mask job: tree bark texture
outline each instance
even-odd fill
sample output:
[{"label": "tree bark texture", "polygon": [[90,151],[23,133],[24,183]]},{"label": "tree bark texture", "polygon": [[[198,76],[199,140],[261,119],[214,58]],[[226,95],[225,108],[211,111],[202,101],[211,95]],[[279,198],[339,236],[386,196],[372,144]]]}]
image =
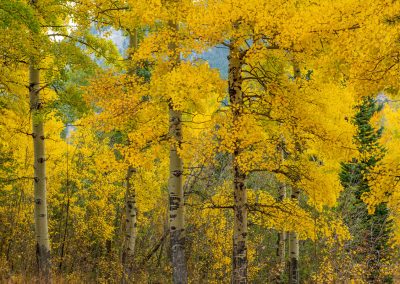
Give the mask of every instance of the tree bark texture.
[{"label": "tree bark texture", "polygon": [[[238,161],[238,157],[241,153],[240,145],[236,145],[233,154],[233,172],[234,176],[233,181],[234,203],[234,219],[233,242],[232,269],[232,277],[231,282],[234,284],[239,284],[247,283],[247,268],[248,264],[247,255],[247,217],[248,213],[247,202],[247,192],[244,185],[246,175],[240,168]],[[239,121],[242,114],[244,105],[242,87],[243,80],[242,75],[242,69],[243,63],[239,48],[232,41],[229,56],[229,94],[232,112],[233,124],[237,123]]]},{"label": "tree bark texture", "polygon": [[50,281],[51,266],[50,249],[48,230],[48,221],[46,193],[46,167],[45,144],[44,126],[42,109],[43,107],[43,103],[40,96],[40,71],[31,63],[29,70],[29,83],[30,105],[32,121],[32,133],[34,153],[34,215],[35,223],[36,245],[36,251],[40,277]]},{"label": "tree bark texture", "polygon": [[177,152],[182,140],[182,115],[180,111],[174,110],[172,105],[169,106],[169,128],[170,138],[172,139],[170,147],[170,163],[169,192],[169,205],[171,249],[173,272],[173,282],[176,284],[183,284],[187,283],[187,272],[185,252],[185,235],[184,196],[182,179],[183,169],[182,159]]},{"label": "tree bark texture", "polygon": [[[188,275],[185,251],[185,219],[184,196],[182,176],[183,174],[183,162],[178,152],[182,142],[182,112],[174,108],[173,101],[170,99],[169,106],[169,127],[170,149],[170,173],[168,186],[169,192],[169,216],[170,242],[174,284],[184,284],[188,283]],[[168,47],[171,54],[170,58],[171,70],[180,63],[180,55],[177,49],[177,45],[175,41],[171,41]],[[178,31],[179,27],[177,23],[169,20],[169,26],[172,32],[174,33]],[[171,1],[175,5],[179,5],[178,1]]]}]

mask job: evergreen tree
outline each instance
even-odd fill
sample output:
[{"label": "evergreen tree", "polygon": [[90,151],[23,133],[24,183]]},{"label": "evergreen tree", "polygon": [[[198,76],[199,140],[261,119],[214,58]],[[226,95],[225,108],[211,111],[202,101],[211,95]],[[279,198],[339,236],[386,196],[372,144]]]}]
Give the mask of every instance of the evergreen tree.
[{"label": "evergreen tree", "polygon": [[391,228],[390,222],[388,218],[389,212],[386,203],[378,205],[373,215],[368,214],[367,206],[363,201],[363,194],[371,191],[368,181],[372,168],[378,164],[384,156],[386,151],[384,147],[379,141],[382,135],[383,127],[378,128],[372,124],[371,120],[375,114],[380,112],[384,106],[371,97],[365,97],[360,104],[355,107],[357,112],[352,121],[357,130],[353,140],[357,146],[358,158],[353,158],[350,162],[342,163],[342,170],[340,174],[340,180],[345,189],[344,197],[348,200],[342,200],[342,209],[344,213],[344,219],[350,230],[354,235],[351,247],[355,249],[359,258],[366,265],[366,279],[371,283],[376,283],[382,281],[387,284],[391,282],[390,278],[385,278],[381,275],[381,271],[384,264],[384,258],[390,257],[389,248],[389,243]]}]

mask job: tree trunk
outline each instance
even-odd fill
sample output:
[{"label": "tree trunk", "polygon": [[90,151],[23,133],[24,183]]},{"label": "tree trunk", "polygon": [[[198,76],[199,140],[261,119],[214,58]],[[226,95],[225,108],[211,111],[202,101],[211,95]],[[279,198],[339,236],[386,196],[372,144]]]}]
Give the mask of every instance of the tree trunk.
[{"label": "tree trunk", "polygon": [[185,231],[184,208],[184,196],[182,179],[183,169],[182,160],[177,152],[182,140],[182,131],[181,112],[173,109],[173,107],[170,103],[169,110],[169,130],[170,138],[172,139],[170,147],[170,166],[169,191],[170,231],[173,274],[173,282],[176,284],[183,284],[187,283],[187,272],[185,252]]},{"label": "tree trunk", "polygon": [[48,281],[50,281],[51,266],[49,238],[48,233],[47,207],[46,192],[46,168],[45,164],[46,160],[45,153],[45,141],[43,117],[41,112],[43,104],[40,97],[39,75],[40,71],[31,64],[29,70],[30,84],[29,82],[30,105],[32,120],[32,132],[34,152],[34,208],[35,222],[36,244],[36,250],[39,269],[39,275]]},{"label": "tree trunk", "polygon": [[131,263],[134,256],[135,250],[135,246],[137,235],[137,223],[136,196],[135,190],[130,182],[132,175],[135,171],[130,165],[127,170],[126,181],[126,198],[125,209],[126,213],[125,218],[125,231],[124,250],[122,258],[122,261],[124,269],[124,282],[131,277],[132,270]]},{"label": "tree trunk", "polygon": [[[122,263],[124,271],[123,272],[122,282],[127,284],[132,275],[132,261],[134,257],[135,251],[135,246],[137,235],[137,219],[136,196],[135,188],[132,185],[130,180],[132,176],[136,171],[132,166],[128,166],[125,184],[126,188],[125,201],[125,232],[124,245],[122,255]],[[128,31],[129,35],[129,49],[130,49],[127,60],[131,60],[132,58],[133,51],[137,49],[138,47],[137,28],[132,32]],[[131,62],[128,62],[127,75],[133,75],[136,69],[132,67]]]},{"label": "tree trunk", "polygon": [[[277,265],[278,271],[276,281],[278,283],[283,283],[284,279],[284,275],[286,263],[285,261],[286,255],[286,249],[287,233],[285,230],[281,230],[283,231],[278,232],[277,239]],[[283,202],[286,197],[286,186],[283,182],[279,184],[278,193],[278,201]],[[280,151],[282,164],[283,163],[286,157],[285,150],[285,143],[284,138],[282,135],[281,142],[281,143],[278,149]]]},{"label": "tree trunk", "polygon": [[[283,276],[285,269],[285,263],[286,265],[285,258],[286,242],[287,234],[285,230],[281,230],[283,231],[278,232],[277,247],[278,270],[277,281],[279,283],[283,283]],[[278,199],[281,203],[286,197],[286,185],[282,183],[282,184],[279,185]]]},{"label": "tree trunk", "polygon": [[[173,284],[186,284],[188,281],[188,276],[185,252],[185,223],[184,200],[183,184],[182,180],[183,168],[183,162],[178,152],[182,142],[182,114],[180,110],[174,109],[173,102],[169,101],[169,127],[170,147],[170,174],[168,186],[169,194],[169,218],[170,239],[173,275]],[[168,47],[171,54],[170,57],[171,68],[173,68],[180,63],[180,55],[177,51],[177,47],[176,42],[171,41]],[[172,32],[177,32],[179,28],[177,24],[172,21],[169,21],[169,26]]]},{"label": "tree trunk", "polygon": [[[234,220],[233,243],[232,268],[232,277],[231,282],[235,284],[247,283],[247,215],[248,211],[247,204],[247,192],[245,188],[244,183],[246,177],[245,173],[241,171],[238,161],[238,157],[241,153],[240,145],[236,145],[233,154],[233,162],[234,178],[233,182],[234,200]],[[239,49],[232,40],[229,57],[229,92],[232,114],[233,124],[236,125],[240,121],[243,110],[243,101],[242,84],[243,80],[242,75],[242,67],[243,63]]]},{"label": "tree trunk", "polygon": [[[299,243],[298,237],[296,232],[290,232],[289,235],[289,284],[299,284]],[[301,77],[301,72],[297,61],[293,58],[293,65],[294,79]],[[293,202],[298,203],[299,201],[300,190],[296,187],[292,189],[291,198]],[[301,149],[298,150],[301,151]]]},{"label": "tree trunk", "polygon": [[[298,284],[299,282],[299,267],[298,263],[299,259],[299,242],[298,237],[296,232],[290,232],[289,235],[289,258],[290,256],[289,263],[289,283],[292,284]],[[294,202],[298,203],[300,193],[300,189],[294,188],[292,192],[291,198]]]},{"label": "tree trunk", "polygon": [[[241,171],[238,166],[236,161],[236,157],[234,157],[234,220],[233,243],[233,260],[232,283],[237,284],[247,283],[247,215],[248,211],[247,206],[247,192],[244,186],[245,175]],[[236,156],[237,152],[233,155]]]}]

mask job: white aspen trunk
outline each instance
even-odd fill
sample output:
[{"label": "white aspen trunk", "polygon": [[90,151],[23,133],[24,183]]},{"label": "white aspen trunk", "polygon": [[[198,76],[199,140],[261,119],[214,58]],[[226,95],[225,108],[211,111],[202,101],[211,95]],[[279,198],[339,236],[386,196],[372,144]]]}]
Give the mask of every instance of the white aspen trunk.
[{"label": "white aspen trunk", "polygon": [[[182,112],[174,109],[173,102],[169,102],[169,127],[170,147],[170,174],[168,187],[169,191],[169,222],[173,276],[173,284],[184,284],[188,283],[188,276],[185,252],[185,218],[184,197],[183,184],[182,180],[183,176],[183,162],[178,152],[182,142]],[[170,42],[169,47],[171,54],[171,63],[172,68],[180,63],[180,56],[176,49],[176,42]],[[169,26],[173,32],[178,32],[178,25],[170,20]]]},{"label": "white aspen trunk", "polygon": [[[132,166],[128,166],[125,183],[126,188],[125,199],[125,234],[123,251],[122,256],[122,264],[124,269],[122,281],[124,283],[129,282],[132,275],[132,263],[135,253],[135,245],[137,237],[137,218],[136,197],[136,193],[135,189],[132,185],[131,180],[132,176],[136,171]],[[132,51],[137,49],[138,47],[137,29],[135,29],[133,33],[129,32],[129,44],[130,52],[128,56],[128,60],[132,59]],[[130,66],[131,62],[129,62],[128,73],[130,75],[134,74],[134,68]]]},{"label": "white aspen trunk", "polygon": [[125,232],[124,249],[123,256],[122,260],[124,268],[124,279],[130,279],[132,272],[132,260],[134,256],[135,252],[135,246],[137,235],[137,221],[136,198],[136,193],[134,188],[131,183],[131,178],[135,170],[129,165],[127,172],[125,184],[126,186],[125,209]]},{"label": "white aspen trunk", "polygon": [[182,141],[182,131],[181,112],[173,109],[172,105],[169,106],[169,120],[170,128],[169,132],[172,140],[170,147],[170,163],[169,192],[170,233],[173,274],[173,282],[176,284],[187,284],[187,272],[185,252],[185,230],[184,207],[184,196],[182,179],[183,169],[182,159],[180,157],[177,151]]},{"label": "white aspen trunk", "polygon": [[43,277],[46,281],[50,281],[51,268],[50,249],[48,230],[48,221],[46,193],[46,166],[45,145],[44,124],[42,114],[43,103],[40,97],[40,71],[31,63],[29,70],[29,83],[30,105],[32,124],[32,131],[34,154],[34,206],[36,245],[36,251],[39,269],[39,273],[41,278]]},{"label": "white aspen trunk", "polygon": [[[244,185],[246,176],[239,167],[238,160],[241,150],[239,146],[235,147],[233,155],[233,164],[234,178],[233,182],[234,200],[234,219],[233,242],[232,269],[232,277],[231,282],[234,284],[242,284],[247,283],[247,268],[248,264],[247,255],[247,217],[248,213],[247,202],[247,192]],[[243,101],[242,84],[243,80],[242,75],[242,68],[243,64],[239,48],[235,46],[235,44],[232,40],[229,57],[229,93],[234,125],[239,120],[243,109]]]}]

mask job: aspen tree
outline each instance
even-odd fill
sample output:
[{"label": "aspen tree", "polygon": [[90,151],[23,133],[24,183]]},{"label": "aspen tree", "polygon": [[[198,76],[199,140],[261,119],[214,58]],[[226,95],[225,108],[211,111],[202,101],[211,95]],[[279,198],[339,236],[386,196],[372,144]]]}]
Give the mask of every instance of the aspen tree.
[{"label": "aspen tree", "polygon": [[[47,200],[46,195],[46,164],[45,141],[43,103],[43,101],[40,95],[41,88],[40,83],[40,72],[36,58],[32,58],[30,62],[29,71],[29,88],[30,106],[32,125],[32,133],[34,153],[34,205],[36,245],[36,252],[39,268],[39,273],[40,277],[44,277],[47,281],[51,281],[51,263],[50,246],[48,228]],[[38,0],[31,1],[34,10]]]},{"label": "aspen tree", "polygon": [[[8,59],[12,58],[15,62],[11,65],[2,59],[0,63],[1,73],[5,71],[16,76],[11,80],[1,74],[1,96],[3,96],[3,82],[13,85],[28,85],[29,99],[29,115],[31,119],[31,130],[18,130],[32,137],[33,159],[33,174],[25,169],[21,175],[32,177],[33,181],[33,194],[26,197],[27,201],[33,199],[35,234],[35,251],[40,281],[52,282],[51,270],[52,266],[47,202],[48,188],[56,188],[56,183],[48,187],[47,180],[57,166],[50,161],[50,170],[48,170],[48,156],[54,158],[51,143],[45,143],[50,136],[59,137],[62,126],[58,125],[54,113],[56,112],[55,108],[50,110],[49,96],[54,99],[55,95],[52,88],[60,78],[67,63],[80,65],[73,60],[78,58],[85,63],[89,62],[88,57],[82,56],[85,52],[76,45],[76,41],[68,42],[50,41],[51,37],[45,34],[51,26],[61,33],[67,30],[66,19],[69,15],[64,1],[57,2],[33,0],[26,3],[19,1],[3,1],[0,5],[0,25],[2,35],[12,38],[7,45],[2,45],[1,52]],[[3,26],[4,12],[12,16],[4,19],[12,22],[21,17],[26,26],[20,25],[14,30]],[[97,44],[92,41],[91,45],[94,49]],[[63,142],[57,139],[50,139],[58,143]],[[25,164],[31,163],[26,156]],[[27,146],[26,153],[32,148]],[[91,67],[85,64],[85,68],[89,69]],[[20,124],[25,127],[26,121]],[[80,42],[84,43],[83,39],[79,38]],[[60,144],[59,149],[65,149]],[[44,93],[45,87],[49,91]],[[22,117],[26,113],[20,113]],[[57,125],[57,130],[53,126]],[[29,262],[28,257],[25,262]]]},{"label": "aspen tree", "polygon": [[[246,176],[240,167],[238,160],[238,156],[241,152],[240,146],[236,146],[233,152],[232,158],[233,166],[233,181],[234,203],[234,218],[232,264],[232,283],[247,283],[247,267],[248,263],[247,256],[247,217],[248,213],[247,202],[247,192],[244,184]],[[241,118],[244,105],[243,99],[242,86],[243,80],[242,76],[243,56],[240,51],[237,41],[231,40],[228,61],[229,59],[228,87],[229,97],[231,104],[232,119],[234,124]]]},{"label": "aspen tree", "polygon": [[[168,103],[169,113],[169,124],[170,150],[169,157],[170,163],[168,187],[169,195],[169,219],[170,241],[172,259],[173,277],[174,284],[184,284],[188,282],[187,267],[185,252],[185,216],[183,184],[183,161],[178,151],[181,147],[182,139],[182,115],[181,110],[175,109],[172,100]],[[171,54],[171,64],[173,68],[179,64],[180,60],[180,55],[177,49],[176,41],[170,41],[168,48]],[[171,29],[173,33],[177,33],[179,28],[178,23],[173,20],[169,20],[168,25]],[[178,2],[174,2],[175,6],[180,4]]]},{"label": "aspen tree", "polygon": [[[135,245],[137,237],[137,219],[136,196],[136,192],[131,182],[132,175],[137,171],[130,165],[129,165],[127,170],[125,184],[126,188],[125,199],[125,231],[124,246],[122,258],[122,263],[124,267],[124,272],[123,281],[130,278],[132,273],[131,269],[131,265],[135,252]],[[138,40],[137,29],[134,29],[134,32],[129,32],[129,45],[130,53],[127,59],[132,59],[132,49],[135,50],[138,48]],[[134,71],[132,67],[128,67],[128,75],[132,75]]]},{"label": "aspen tree", "polygon": [[30,80],[29,86],[30,106],[32,117],[32,133],[34,153],[34,192],[35,214],[36,251],[38,259],[39,269],[40,274],[48,280],[51,272],[50,247],[48,231],[48,221],[46,191],[46,165],[45,142],[44,126],[42,109],[43,107],[43,102],[40,96],[40,71],[35,67],[35,63],[32,62],[29,69],[29,74]]},{"label": "aspen tree", "polygon": [[131,182],[132,175],[135,173],[135,169],[130,166],[128,166],[125,183],[126,188],[125,199],[125,228],[124,249],[122,257],[122,261],[124,268],[124,272],[123,283],[126,279],[130,279],[132,271],[131,270],[131,265],[135,252],[135,246],[137,235],[137,218],[136,197],[136,193],[134,188]]},{"label": "aspen tree", "polygon": [[[289,284],[297,284],[300,282],[299,275],[299,240],[297,232],[293,231],[289,233]],[[298,203],[299,201],[300,191],[301,190],[297,187],[292,188],[291,198],[293,202]],[[300,70],[298,64],[295,60],[293,63],[293,72],[294,72],[293,76],[294,80],[299,79],[301,75]]]},{"label": "aspen tree", "polygon": [[169,207],[170,227],[171,247],[173,271],[173,277],[174,283],[187,283],[187,272],[185,252],[185,230],[184,207],[184,198],[182,178],[183,170],[182,160],[179,156],[178,150],[181,142],[182,142],[182,126],[181,122],[182,118],[180,111],[174,110],[171,105],[169,109],[170,129],[170,135],[173,140],[170,147],[170,174],[168,186],[169,190]]}]

